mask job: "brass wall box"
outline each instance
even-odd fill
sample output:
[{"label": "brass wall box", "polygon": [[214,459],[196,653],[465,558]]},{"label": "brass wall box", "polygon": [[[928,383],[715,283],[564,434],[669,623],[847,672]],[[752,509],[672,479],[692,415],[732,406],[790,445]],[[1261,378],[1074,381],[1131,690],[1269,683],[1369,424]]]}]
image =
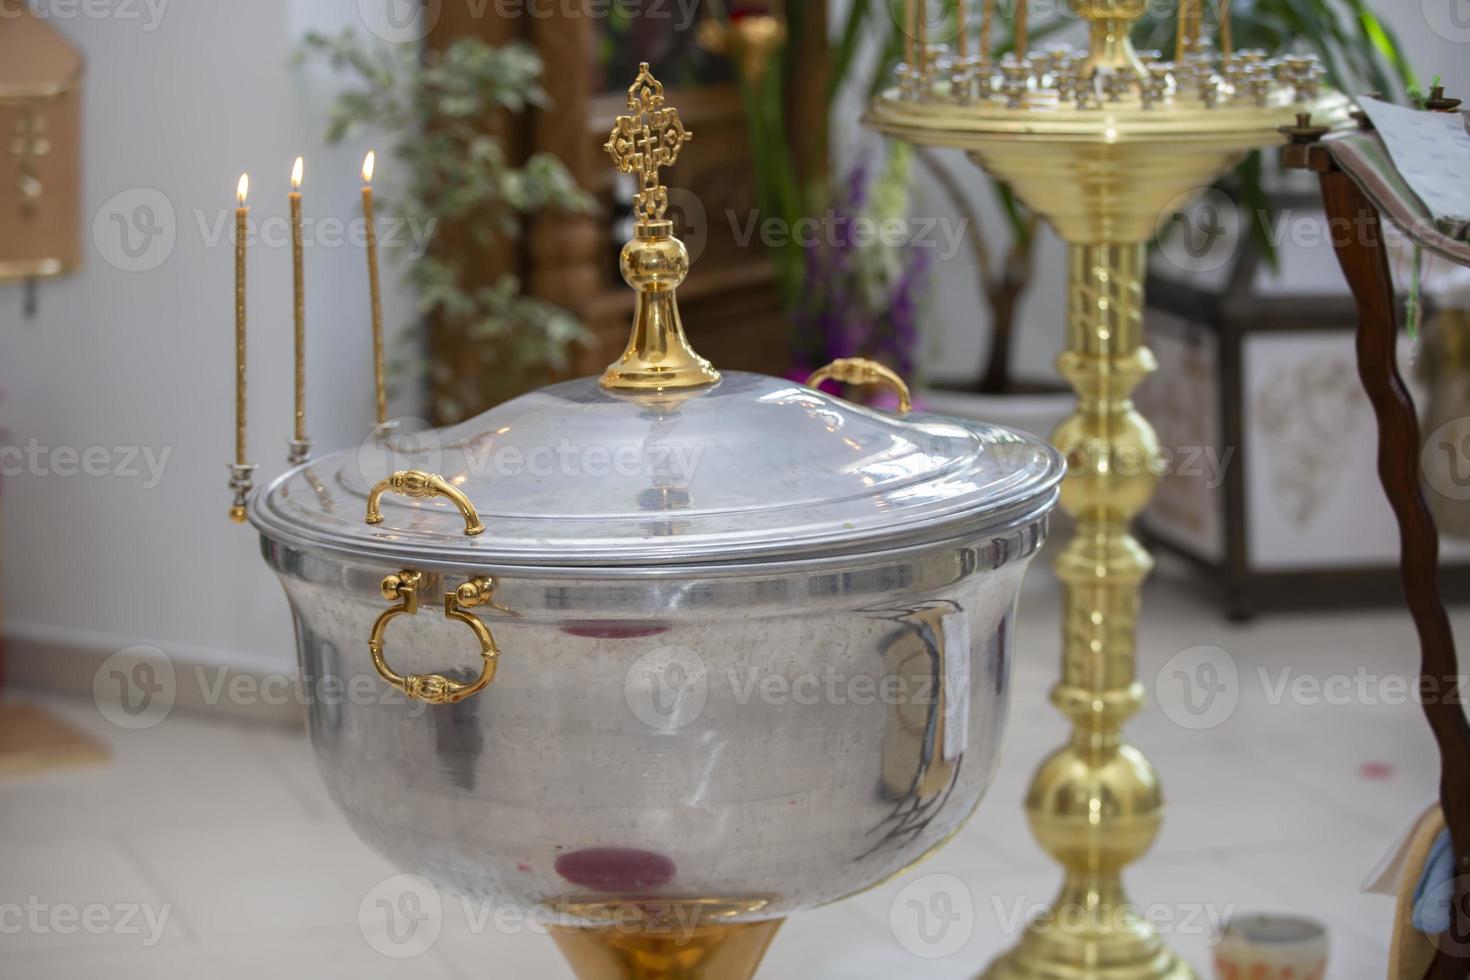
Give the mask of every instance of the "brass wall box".
[{"label": "brass wall box", "polygon": [[22,282],[63,275],[78,269],[81,259],[81,85],[84,69],[82,57],[54,28],[32,14],[24,0],[0,0],[0,283]]}]

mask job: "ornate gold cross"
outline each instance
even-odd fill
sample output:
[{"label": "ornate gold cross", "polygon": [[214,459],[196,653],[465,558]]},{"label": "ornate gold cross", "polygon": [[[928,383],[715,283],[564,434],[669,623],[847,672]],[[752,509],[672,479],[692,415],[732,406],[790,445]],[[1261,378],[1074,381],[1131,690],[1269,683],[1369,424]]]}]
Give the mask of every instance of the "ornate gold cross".
[{"label": "ornate gold cross", "polygon": [[674,165],[683,144],[693,137],[686,131],[675,107],[665,105],[663,86],[652,74],[647,63],[641,63],[639,74],[628,90],[627,104],[632,114],[618,117],[605,147],[620,173],[639,174],[641,187],[634,200],[634,211],[642,224],[663,220],[668,204],[667,189],[661,184],[659,168]]}]

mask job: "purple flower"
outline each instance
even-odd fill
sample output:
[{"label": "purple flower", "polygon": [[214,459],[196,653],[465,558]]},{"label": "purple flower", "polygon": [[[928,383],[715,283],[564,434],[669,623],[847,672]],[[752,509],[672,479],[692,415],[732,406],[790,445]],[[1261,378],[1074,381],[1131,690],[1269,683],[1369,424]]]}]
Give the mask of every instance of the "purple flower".
[{"label": "purple flower", "polygon": [[[877,226],[896,215],[867,212],[874,184],[867,161],[857,163],[831,190],[831,208],[823,224],[831,233],[805,248],[805,287],[795,317],[798,362],[804,365],[824,364],[841,357],[865,356],[884,361],[906,376],[913,376],[920,339],[920,319],[928,285],[929,257],[909,242],[898,246],[895,263],[894,246],[868,235],[860,246],[858,232],[862,223]],[[894,197],[889,193],[878,197],[883,201]],[[887,184],[894,174],[885,174]]]}]

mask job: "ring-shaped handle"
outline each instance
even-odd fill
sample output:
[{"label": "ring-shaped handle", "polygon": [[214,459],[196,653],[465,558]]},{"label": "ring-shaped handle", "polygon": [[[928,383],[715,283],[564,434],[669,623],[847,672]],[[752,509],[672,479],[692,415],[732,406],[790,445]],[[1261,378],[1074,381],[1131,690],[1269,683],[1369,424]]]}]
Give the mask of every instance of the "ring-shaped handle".
[{"label": "ring-shaped handle", "polygon": [[912,397],[908,385],[896,372],[879,362],[865,358],[841,358],[813,373],[807,381],[807,386],[815,388],[829,379],[851,385],[865,385],[880,384],[889,387],[899,397],[898,415],[906,415],[912,410]]},{"label": "ring-shaped handle", "polygon": [[421,499],[440,496],[450,500],[460,512],[465,522],[465,536],[475,536],[481,534],[485,527],[472,503],[464,494],[441,476],[421,471],[397,471],[373,487],[368,497],[366,523],[372,525],[384,523],[380,505],[383,494],[390,491],[415,499]]},{"label": "ring-shaped handle", "polygon": [[374,624],[369,641],[369,647],[375,667],[383,680],[410,698],[437,705],[458,703],[482,691],[493,681],[498,664],[499,650],[492,633],[484,623],[465,610],[488,602],[493,594],[495,584],[488,578],[476,578],[444,596],[445,618],[464,623],[475,633],[482,657],[481,673],[475,681],[466,684],[437,673],[422,675],[401,675],[391,668],[384,653],[386,632],[390,623],[398,617],[415,615],[419,607],[418,589],[422,583],[422,573],[406,570],[383,579],[381,590],[385,598],[400,600],[398,604],[383,612]]}]

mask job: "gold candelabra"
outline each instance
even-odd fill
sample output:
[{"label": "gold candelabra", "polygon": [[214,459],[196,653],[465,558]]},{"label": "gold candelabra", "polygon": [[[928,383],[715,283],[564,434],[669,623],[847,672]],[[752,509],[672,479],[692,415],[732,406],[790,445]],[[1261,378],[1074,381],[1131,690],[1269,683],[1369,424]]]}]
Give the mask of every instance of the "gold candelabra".
[{"label": "gold candelabra", "polygon": [[1155,491],[1160,455],[1155,433],[1130,400],[1133,390],[1157,365],[1143,337],[1145,250],[1165,209],[1214,180],[1250,150],[1280,142],[1277,128],[1303,111],[1330,125],[1347,121],[1348,100],[1323,88],[1324,69],[1310,56],[1269,59],[1263,53],[1230,51],[1227,12],[1219,25],[1223,54],[1212,53],[1198,0],[1183,0],[1177,60],[1140,56],[1129,39],[1130,27],[1144,12],[1143,0],[1073,0],[1076,11],[1089,22],[1090,41],[1084,52],[1060,45],[1029,53],[1018,13],[1018,51],[997,63],[989,46],[993,0],[982,2],[978,55],[971,56],[964,19],[955,49],[927,43],[926,3],[906,0],[903,21],[912,39],[894,85],[874,100],[866,121],[880,132],[915,143],[961,149],[1049,222],[1069,246],[1067,341],[1057,367],[1078,394],[1077,410],[1052,436],[1070,463],[1060,502],[1078,527],[1055,567],[1065,589],[1061,677],[1050,698],[1073,726],[1072,738],[1040,765],[1026,797],[1028,820],[1041,845],[1064,867],[1064,883],[1052,909],[1030,922],[1018,945],[991,964],[984,976],[1001,980],[1143,980],[1193,977],[1193,970],[1169,949],[1123,891],[1121,870],[1147,853],[1160,827],[1164,803],[1158,774],[1140,751],[1125,742],[1121,728],[1147,701],[1136,671],[1136,631],[1141,585],[1154,563],[1129,527]]}]

